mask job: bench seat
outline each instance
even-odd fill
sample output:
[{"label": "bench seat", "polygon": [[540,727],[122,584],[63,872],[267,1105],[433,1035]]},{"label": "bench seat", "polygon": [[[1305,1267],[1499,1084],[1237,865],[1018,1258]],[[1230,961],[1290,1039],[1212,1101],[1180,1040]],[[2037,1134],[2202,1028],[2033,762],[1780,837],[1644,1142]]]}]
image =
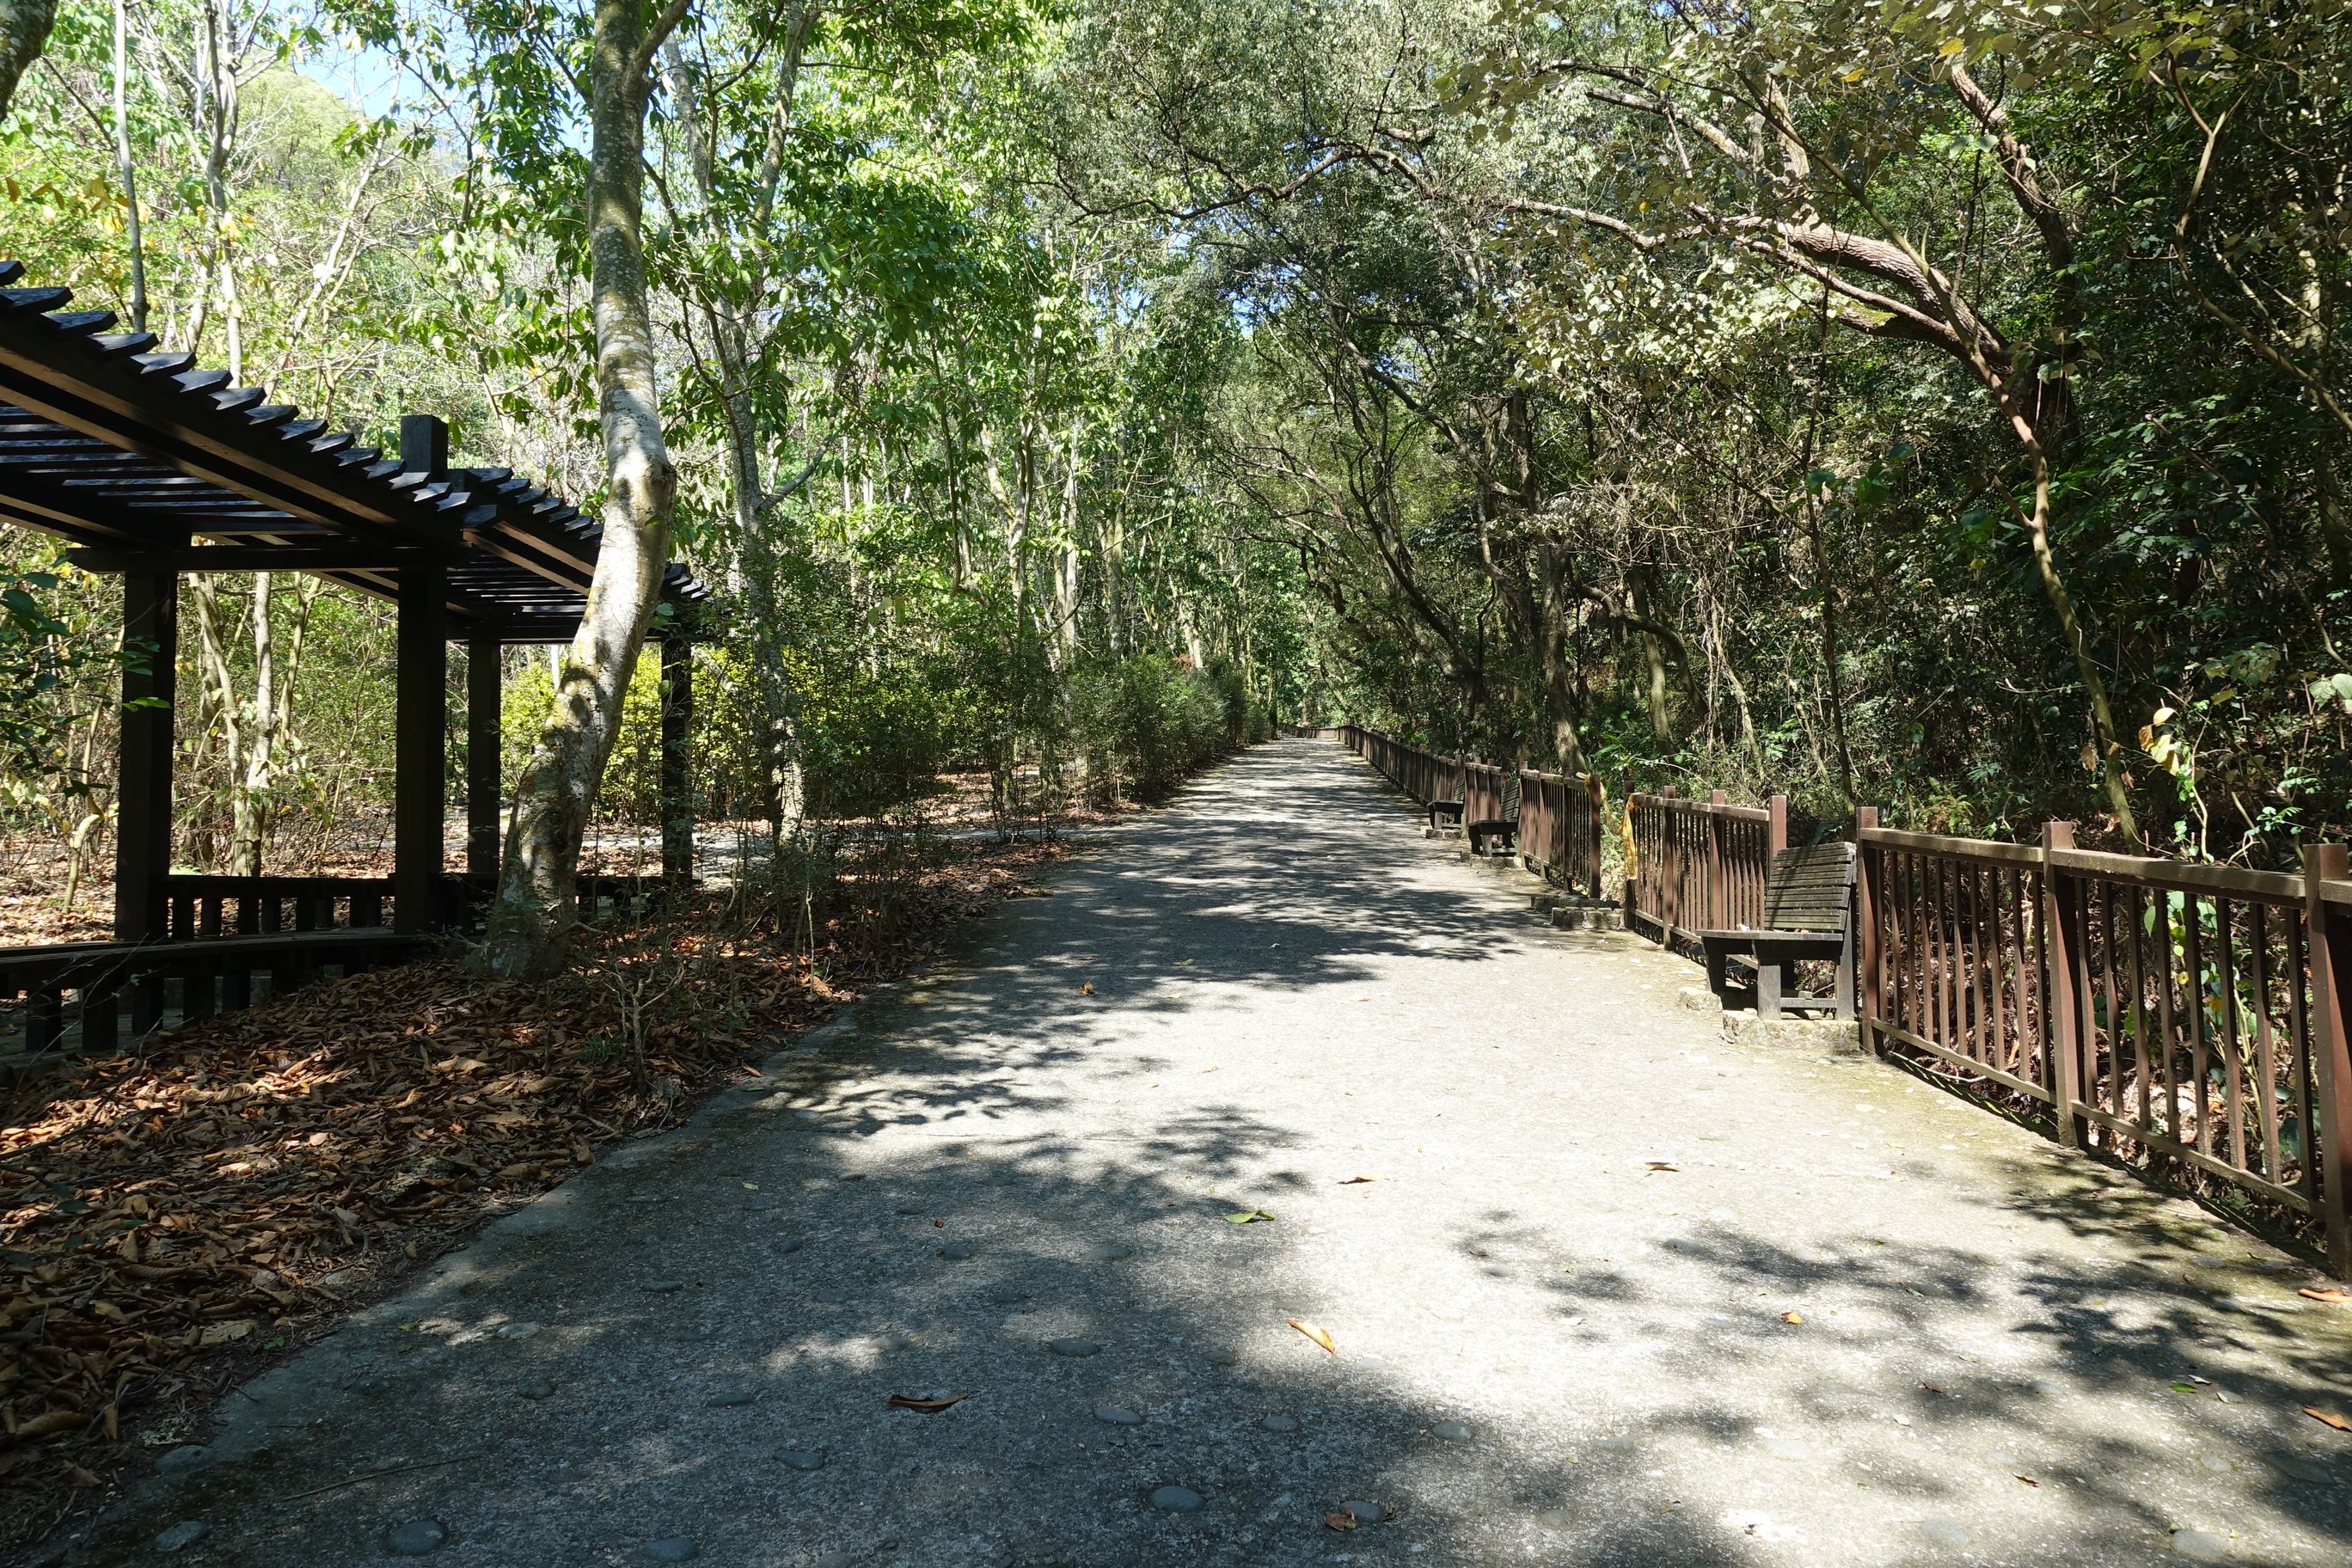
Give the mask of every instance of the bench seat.
[{"label": "bench seat", "polygon": [[[1720,998],[1725,993],[1727,959],[1736,953],[1753,957],[1757,973],[1757,1010],[1760,1018],[1778,1018],[1787,1010],[1828,1011],[1843,1021],[1855,1016],[1852,892],[1856,863],[1856,847],[1848,841],[1783,849],[1774,856],[1766,889],[1764,927],[1707,930],[1695,933],[1704,950],[1710,989]],[[1787,994],[1788,966],[1804,958],[1833,961],[1837,973],[1832,995]]]}]

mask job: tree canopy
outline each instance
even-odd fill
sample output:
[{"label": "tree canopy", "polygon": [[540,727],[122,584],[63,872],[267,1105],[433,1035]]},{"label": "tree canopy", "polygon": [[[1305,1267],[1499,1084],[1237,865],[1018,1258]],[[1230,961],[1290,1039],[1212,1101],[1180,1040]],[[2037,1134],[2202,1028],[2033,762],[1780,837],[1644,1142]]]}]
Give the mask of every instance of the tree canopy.
[{"label": "tree canopy", "polygon": [[[778,845],[960,763],[989,769],[1009,810],[1022,789],[1118,788],[1269,720],[1371,721],[1429,742],[1649,785],[1787,791],[1824,820],[1872,801],[1906,825],[2013,832],[2058,815],[2106,837],[2253,861],[2352,814],[2346,371],[2347,29],[2341,3],[1624,4],[1517,0],[720,0],[666,6],[64,0],[7,112],[0,252],[289,398],[383,436],[413,407],[446,414],[466,458],[512,465],[616,516],[615,388],[652,408],[676,492],[645,539],[721,585],[730,614],[703,721],[709,795],[770,821]],[[289,822],[379,789],[384,616],[300,579],[192,583],[196,703],[183,725],[194,844],[222,864],[258,865]],[[108,642],[108,598],[27,535],[5,534],[10,808],[73,829],[103,816],[104,674],[64,654]],[[642,801],[625,639],[579,710],[609,715],[607,802]],[[617,380],[606,280],[642,271],[643,364]],[[636,182],[638,258],[611,274],[592,205]],[[535,689],[560,720],[579,647]]]}]

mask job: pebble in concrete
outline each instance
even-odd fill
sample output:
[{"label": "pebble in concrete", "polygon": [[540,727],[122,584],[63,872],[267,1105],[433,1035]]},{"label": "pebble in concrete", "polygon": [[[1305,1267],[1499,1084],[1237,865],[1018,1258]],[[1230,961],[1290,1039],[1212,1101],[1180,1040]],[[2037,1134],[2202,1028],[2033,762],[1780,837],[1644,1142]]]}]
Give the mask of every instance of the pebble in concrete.
[{"label": "pebble in concrete", "polygon": [[1472,1437],[1472,1429],[1468,1425],[1459,1422],[1444,1422],[1438,1424],[1432,1429],[1436,1436],[1451,1441],[1462,1441]]},{"label": "pebble in concrete", "polygon": [[707,1403],[709,1407],[719,1408],[744,1406],[754,1403],[757,1397],[757,1391],[748,1384],[735,1384],[722,1386],[712,1393]]},{"label": "pebble in concrete", "polygon": [[1049,1348],[1055,1354],[1071,1358],[1087,1358],[1097,1354],[1102,1347],[1098,1342],[1078,1337],[1064,1337],[1049,1342]]},{"label": "pebble in concrete", "polygon": [[394,1556],[419,1556],[430,1554],[439,1549],[448,1538],[446,1527],[437,1521],[426,1518],[406,1521],[391,1527],[385,1534],[385,1546]]},{"label": "pebble in concrete", "polygon": [[530,1321],[516,1321],[500,1325],[495,1331],[497,1337],[502,1340],[515,1341],[528,1339],[536,1335],[541,1331],[541,1324]]},{"label": "pebble in concrete", "polygon": [[674,1293],[683,1289],[683,1281],[675,1279],[661,1279],[646,1283],[641,1289],[650,1293],[662,1294]]},{"label": "pebble in concrete", "polygon": [[813,1299],[818,1302],[825,1304],[842,1304],[847,1301],[849,1293],[845,1289],[835,1288],[826,1288],[813,1292]]},{"label": "pebble in concrete", "polygon": [[1380,1523],[1389,1516],[1386,1509],[1377,1501],[1366,1500],[1344,1501],[1340,1506],[1340,1510],[1349,1514],[1359,1525]]},{"label": "pebble in concrete", "polygon": [[2185,1529],[2175,1531],[2172,1536],[2172,1547],[2175,1552],[2192,1561],[2205,1563],[2222,1562],[2228,1555],[2228,1544],[2225,1537],[2214,1532],[2201,1530]]},{"label": "pebble in concrete", "polygon": [[813,1448],[807,1449],[787,1448],[779,1451],[776,1458],[790,1468],[810,1473],[824,1466],[826,1457],[824,1450]]},{"label": "pebble in concrete", "polygon": [[1097,1419],[1111,1425],[1130,1426],[1142,1425],[1143,1418],[1139,1414],[1121,1406],[1105,1404],[1095,1406],[1093,1413]]},{"label": "pebble in concrete", "polygon": [[206,1448],[196,1445],[184,1445],[169,1450],[158,1461],[158,1470],[164,1473],[176,1473],[192,1468],[205,1458]]},{"label": "pebble in concrete", "polygon": [[519,1397],[530,1401],[540,1401],[552,1396],[556,1390],[553,1381],[542,1378],[536,1378],[525,1382],[518,1387]]},{"label": "pebble in concrete", "polygon": [[970,1244],[962,1242],[950,1242],[938,1248],[938,1256],[944,1259],[960,1261],[968,1259],[973,1256],[973,1248]]},{"label": "pebble in concrete", "polygon": [[1171,1512],[1188,1513],[1199,1511],[1204,1504],[1201,1495],[1187,1487],[1170,1485],[1156,1489],[1150,1497],[1153,1507]]},{"label": "pebble in concrete", "polygon": [[805,1245],[805,1238],[796,1237],[782,1239],[777,1245],[775,1250],[781,1254],[791,1254],[802,1249]]},{"label": "pebble in concrete", "polygon": [[1296,1418],[1286,1415],[1273,1414],[1262,1418],[1258,1425],[1265,1431],[1276,1433],[1293,1433],[1298,1430],[1299,1424]]},{"label": "pebble in concrete", "polygon": [[176,1552],[202,1540],[208,1532],[209,1526],[202,1521],[181,1521],[166,1528],[155,1537],[154,1543],[159,1552]]},{"label": "pebble in concrete", "polygon": [[656,1562],[677,1563],[688,1561],[699,1556],[698,1543],[689,1538],[667,1538],[648,1542],[645,1549],[646,1554]]}]

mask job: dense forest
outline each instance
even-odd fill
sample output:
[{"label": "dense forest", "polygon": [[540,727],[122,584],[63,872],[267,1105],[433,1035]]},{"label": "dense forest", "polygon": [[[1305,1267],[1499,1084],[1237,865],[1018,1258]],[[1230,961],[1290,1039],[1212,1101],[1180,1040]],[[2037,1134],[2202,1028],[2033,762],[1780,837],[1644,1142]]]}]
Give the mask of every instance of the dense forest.
[{"label": "dense forest", "polygon": [[[998,821],[1153,788],[1275,723],[1358,721],[1434,744],[1651,787],[1785,793],[1825,821],[1876,802],[1895,825],[2027,835],[2043,816],[2078,817],[2091,838],[2265,865],[2352,814],[2347,349],[2352,28],[2338,0],[1544,5],[1515,0],[716,0],[661,8],[345,1],[5,0],[0,257],[388,449],[403,412],[443,414],[463,460],[515,467],[614,518],[720,589],[722,639],[704,648],[697,784],[705,815],[758,822],[789,857],[837,820],[913,807],[943,773],[985,774]],[[184,583],[178,858],[198,868],[300,869],[389,792],[390,608],[295,574]],[[29,532],[0,530],[0,806],[14,843],[66,847],[85,879],[106,854],[120,592]],[[509,653],[507,771],[603,776],[602,817],[649,821],[656,762],[645,599],[612,667]],[[575,754],[555,742],[573,676],[599,731]]]}]

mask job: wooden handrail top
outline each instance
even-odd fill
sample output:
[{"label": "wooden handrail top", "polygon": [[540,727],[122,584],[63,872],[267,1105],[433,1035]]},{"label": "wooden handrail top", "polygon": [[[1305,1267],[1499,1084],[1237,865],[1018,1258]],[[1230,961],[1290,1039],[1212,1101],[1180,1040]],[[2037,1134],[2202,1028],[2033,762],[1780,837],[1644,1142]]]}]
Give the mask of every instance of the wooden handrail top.
[{"label": "wooden handrail top", "polygon": [[1649,807],[1720,816],[1733,820],[1769,823],[1771,814],[1767,807],[1737,805],[1679,796],[1671,796],[1637,793],[1628,795],[1628,805],[1635,808]]},{"label": "wooden handrail top", "polygon": [[2052,849],[2047,857],[2051,867],[2079,874],[2163,890],[2198,891],[2281,904],[2300,904],[2305,900],[2305,880],[2299,873],[2284,873],[2076,849]]},{"label": "wooden handrail top", "polygon": [[1949,858],[2035,867],[2042,865],[2042,849],[2037,845],[1969,838],[1880,827],[1863,827],[1854,835],[1859,843]]},{"label": "wooden handrail top", "polygon": [[390,876],[240,876],[226,874],[174,874],[161,879],[162,890],[168,895],[280,897],[358,893],[392,893],[394,881]]},{"label": "wooden handrail top", "polygon": [[148,972],[181,963],[258,963],[294,953],[330,954],[342,948],[377,950],[423,946],[436,939],[428,936],[396,935],[384,927],[322,930],[131,943],[106,942],[78,942],[0,950],[0,994],[47,986],[74,986],[73,975],[113,970],[126,974]]}]

